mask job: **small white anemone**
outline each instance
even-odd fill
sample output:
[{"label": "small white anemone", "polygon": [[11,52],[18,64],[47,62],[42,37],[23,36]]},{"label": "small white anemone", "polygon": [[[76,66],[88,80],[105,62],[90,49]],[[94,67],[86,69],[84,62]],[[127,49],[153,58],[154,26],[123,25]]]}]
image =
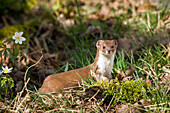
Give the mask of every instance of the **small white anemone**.
[{"label": "small white anemone", "polygon": [[12,37],[15,41],[15,43],[18,43],[18,41],[20,45],[21,44],[23,43],[21,42],[26,40],[26,38],[22,37],[23,32],[18,32],[20,33],[16,32],[15,31],[15,35]]},{"label": "small white anemone", "polygon": [[2,67],[3,71],[3,73],[10,73],[12,71],[13,67],[9,68],[7,67],[9,66],[4,66],[6,67]]}]

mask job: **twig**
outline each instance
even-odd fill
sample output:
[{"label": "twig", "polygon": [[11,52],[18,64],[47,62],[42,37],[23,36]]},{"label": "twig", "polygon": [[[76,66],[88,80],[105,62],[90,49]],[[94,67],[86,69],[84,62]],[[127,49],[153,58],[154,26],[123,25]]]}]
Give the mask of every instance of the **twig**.
[{"label": "twig", "polygon": [[107,113],[107,111],[109,108],[115,96],[115,94],[114,94],[108,106],[107,107],[106,111],[104,112]]},{"label": "twig", "polygon": [[156,84],[157,83],[154,78],[158,79],[152,75],[152,74],[141,68],[137,66],[134,66],[137,68],[143,71],[148,75],[150,75],[153,79],[154,83],[155,82],[157,88],[159,87],[158,84]]},{"label": "twig", "polygon": [[[149,66],[155,77],[157,77],[157,74],[155,72],[151,65],[147,62],[142,59],[138,59],[144,62]],[[157,79],[159,78],[155,78]]]},{"label": "twig", "polygon": [[[36,65],[40,62],[43,57],[43,53],[42,55],[38,61],[34,64],[27,68],[26,73],[25,71],[24,82],[26,82],[26,76],[28,72],[28,70]],[[41,51],[41,53],[42,53],[42,52]]]},{"label": "twig", "polygon": [[170,105],[170,101],[169,103],[163,103],[151,105],[143,106],[146,107],[154,107],[158,105],[162,105],[166,104]]},{"label": "twig", "polygon": [[91,101],[92,98],[95,99],[94,97],[97,95],[100,90],[99,88],[98,91],[87,101]]},{"label": "twig", "polygon": [[167,51],[167,49],[161,44],[162,47],[166,50],[162,56],[161,55],[161,59],[160,57],[154,64],[154,70],[155,68],[155,64],[161,60],[163,58]]},{"label": "twig", "polygon": [[[58,109],[56,108],[51,110],[45,112],[45,113],[49,113],[60,110],[63,111],[67,109],[65,109],[61,108],[63,109]],[[67,111],[75,112],[79,113],[79,111],[77,110],[70,110],[68,108]]]},{"label": "twig", "polygon": [[150,18],[149,13],[147,13],[147,21],[149,29],[151,29]]},{"label": "twig", "polygon": [[[28,70],[39,63],[43,57],[43,53],[42,55],[38,61],[34,64],[27,68],[26,73],[25,71],[24,82],[25,84],[22,90],[19,94],[18,101],[19,102],[22,95],[25,89],[26,90],[29,92],[29,91],[26,86],[27,86],[28,83],[30,79],[29,77],[27,81],[26,80],[26,76],[28,72]],[[23,99],[15,111],[16,112],[18,112],[21,106],[25,99]]]},{"label": "twig", "polygon": [[[24,91],[24,90],[26,87],[30,79],[29,77],[27,81],[26,81],[24,86],[22,90],[19,94],[20,94],[18,98],[18,101],[20,101],[20,99]],[[21,106],[25,99],[25,97],[20,103],[16,110],[16,112],[18,112]]]}]

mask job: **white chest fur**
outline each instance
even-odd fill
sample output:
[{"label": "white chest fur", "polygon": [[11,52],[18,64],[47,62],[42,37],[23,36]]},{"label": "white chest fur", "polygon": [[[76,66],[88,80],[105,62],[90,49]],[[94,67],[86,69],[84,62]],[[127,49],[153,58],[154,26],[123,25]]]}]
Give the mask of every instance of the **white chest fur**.
[{"label": "white chest fur", "polygon": [[101,74],[106,77],[110,79],[112,78],[111,73],[113,66],[113,62],[115,55],[115,53],[114,53],[111,55],[106,55],[102,54],[99,50],[99,57],[97,63],[97,67],[98,65]]}]

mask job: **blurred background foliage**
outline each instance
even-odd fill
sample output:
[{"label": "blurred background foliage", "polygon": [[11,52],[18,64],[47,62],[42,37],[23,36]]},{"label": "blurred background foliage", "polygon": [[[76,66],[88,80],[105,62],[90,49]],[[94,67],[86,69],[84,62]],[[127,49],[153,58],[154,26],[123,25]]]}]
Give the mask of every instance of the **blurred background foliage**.
[{"label": "blurred background foliage", "polygon": [[[67,59],[68,62],[76,62],[77,66],[80,67],[89,64],[92,60],[95,55],[96,51],[95,46],[96,41],[100,39],[116,39],[120,44],[118,50],[125,49],[129,53],[134,52],[149,45],[160,44],[166,45],[169,41],[169,12],[170,14],[168,0],[139,0],[141,1],[133,0],[67,0],[9,0],[5,1],[1,0],[0,11],[1,11],[0,16],[0,37],[1,41],[7,37],[11,37],[11,34],[18,31],[24,31],[27,39],[32,40],[29,45],[33,45],[38,46],[38,48],[46,53],[57,53],[59,55],[56,59],[62,64],[60,65],[66,64],[65,60]],[[89,55],[84,57],[84,54]],[[37,60],[37,57],[32,59]],[[44,44],[44,45],[40,47],[40,45]],[[30,50],[30,52],[34,49]]]},{"label": "blurred background foliage", "polygon": [[10,15],[14,15],[15,14],[16,16],[16,13],[21,13],[25,10],[31,10],[33,7],[34,9],[34,7],[37,3],[37,1],[35,0],[7,0],[3,1],[5,0],[0,0],[1,5],[0,6],[0,11],[1,15],[6,14]]}]

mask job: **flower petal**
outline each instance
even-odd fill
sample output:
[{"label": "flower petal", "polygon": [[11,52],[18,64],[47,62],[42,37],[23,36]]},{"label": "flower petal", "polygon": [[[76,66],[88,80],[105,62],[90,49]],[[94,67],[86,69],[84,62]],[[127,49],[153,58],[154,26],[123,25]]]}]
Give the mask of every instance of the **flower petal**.
[{"label": "flower petal", "polygon": [[18,32],[15,32],[15,36],[18,35]]},{"label": "flower petal", "polygon": [[12,67],[8,70],[10,71],[14,68]]},{"label": "flower petal", "polygon": [[22,44],[22,40],[19,40],[19,44]]},{"label": "flower petal", "polygon": [[9,73],[13,71],[8,70],[8,74]]},{"label": "flower petal", "polygon": [[16,36],[13,36],[12,39],[16,39]]},{"label": "flower petal", "polygon": [[21,36],[23,33],[24,32],[20,32],[17,34]]},{"label": "flower petal", "polygon": [[15,43],[18,43],[17,39],[16,41],[15,39]]},{"label": "flower petal", "polygon": [[5,69],[8,69],[8,66],[5,66]]},{"label": "flower petal", "polygon": [[23,37],[22,38],[21,36],[21,40],[24,41],[27,39]]}]

